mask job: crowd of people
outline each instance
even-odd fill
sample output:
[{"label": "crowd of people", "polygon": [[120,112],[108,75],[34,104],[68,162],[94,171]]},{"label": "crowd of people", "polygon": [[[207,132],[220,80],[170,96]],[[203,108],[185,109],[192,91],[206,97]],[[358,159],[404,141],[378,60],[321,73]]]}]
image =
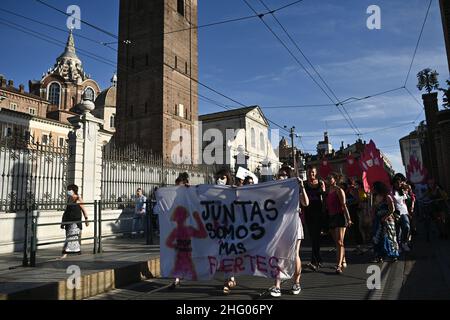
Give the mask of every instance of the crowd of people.
[{"label": "crowd of people", "polygon": [[[293,277],[292,294],[299,294],[301,290],[300,282],[302,269],[302,264],[300,259],[301,243],[304,238],[304,228],[306,228],[311,244],[311,257],[307,267],[316,272],[324,266],[321,254],[321,243],[324,237],[329,236],[333,239],[336,253],[335,274],[342,274],[347,266],[345,243],[349,240],[356,245],[355,254],[373,253],[371,262],[396,261],[402,253],[410,252],[412,245],[412,238],[417,232],[417,224],[420,218],[428,228],[433,220],[442,239],[448,239],[449,229],[449,212],[447,195],[433,179],[429,179],[427,186],[416,186],[408,182],[405,176],[399,173],[393,177],[391,187],[380,181],[373,183],[370,192],[366,192],[361,181],[344,177],[337,173],[330,173],[324,181],[319,175],[316,167],[308,167],[306,182],[298,178],[300,188],[298,215],[301,222],[297,231],[295,271]],[[69,221],[81,221],[81,215],[87,216],[77,186],[71,184],[68,188],[69,203],[63,217],[63,223]],[[77,239],[81,236],[82,223],[62,224],[66,231],[66,241],[63,251],[64,256],[69,253],[77,253],[81,252]],[[230,170],[222,169],[215,174],[215,183],[237,188],[255,183],[251,176],[237,178],[232,176]],[[142,219],[146,210],[147,199],[143,194],[143,190],[139,187],[136,194],[136,203],[132,231],[134,235],[142,225]],[[238,284],[234,274],[226,274],[222,293],[227,294]],[[282,167],[275,179],[282,180],[295,176],[290,167]],[[281,281],[278,277],[269,292],[272,297],[281,297]],[[189,175],[182,172],[174,183],[179,186],[189,186]],[[180,285],[180,278],[176,278],[170,287],[175,288]],[[159,213],[157,204],[154,209],[154,213]],[[426,228],[428,241],[430,231]]]}]

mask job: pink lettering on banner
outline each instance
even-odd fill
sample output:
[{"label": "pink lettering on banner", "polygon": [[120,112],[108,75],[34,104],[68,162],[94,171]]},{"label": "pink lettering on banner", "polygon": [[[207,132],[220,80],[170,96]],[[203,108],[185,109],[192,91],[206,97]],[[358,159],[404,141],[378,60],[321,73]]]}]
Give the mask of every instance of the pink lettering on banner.
[{"label": "pink lettering on banner", "polygon": [[265,257],[261,256],[258,255],[256,258],[257,265],[257,269],[262,272],[267,272],[266,265]]},{"label": "pink lettering on banner", "polygon": [[244,261],[241,257],[237,257],[235,260],[234,269],[234,273],[237,273],[241,271],[243,271],[246,269],[243,267],[243,263]]},{"label": "pink lettering on banner", "polygon": [[229,273],[233,271],[234,259],[223,259],[221,262],[221,270],[226,273]]},{"label": "pink lettering on banner", "polygon": [[251,270],[253,272],[255,271],[255,267],[254,262],[255,257],[248,255],[243,256],[246,258],[250,258]]},{"label": "pink lettering on banner", "polygon": [[[270,277],[275,278],[281,273],[281,269],[279,266],[279,258],[275,257],[256,256],[246,255],[244,257],[226,258],[219,260],[215,257],[208,255],[209,269],[210,274],[215,274],[216,271],[229,273],[233,272],[234,274],[245,273],[252,274],[257,270],[264,273],[268,274]],[[248,266],[250,266],[250,270],[248,270]]]}]

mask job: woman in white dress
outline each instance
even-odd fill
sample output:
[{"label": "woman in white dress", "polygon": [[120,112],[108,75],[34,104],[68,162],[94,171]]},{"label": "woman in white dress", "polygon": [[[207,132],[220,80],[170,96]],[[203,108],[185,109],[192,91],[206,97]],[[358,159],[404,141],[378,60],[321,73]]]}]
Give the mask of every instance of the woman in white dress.
[{"label": "woman in white dress", "polygon": [[[292,294],[296,295],[301,292],[300,280],[301,274],[301,267],[300,250],[301,242],[304,238],[303,225],[300,216],[300,207],[299,209],[299,215],[298,217],[299,221],[297,233],[297,239],[295,248],[296,254],[295,269],[293,277],[293,285],[291,290]],[[309,200],[307,194],[304,189],[303,181],[298,178],[300,190],[300,194],[299,194],[301,206],[306,207],[309,205]],[[278,276],[275,280],[275,284],[269,291],[271,296],[276,297],[281,297],[281,280]],[[290,168],[281,168],[278,176],[278,180],[282,180],[290,178]]]}]

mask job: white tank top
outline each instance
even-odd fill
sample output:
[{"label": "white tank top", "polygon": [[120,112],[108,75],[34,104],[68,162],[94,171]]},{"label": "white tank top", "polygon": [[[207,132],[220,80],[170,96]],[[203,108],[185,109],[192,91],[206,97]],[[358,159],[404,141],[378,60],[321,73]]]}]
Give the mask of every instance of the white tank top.
[{"label": "white tank top", "polygon": [[394,200],[396,211],[397,209],[400,213],[400,215],[403,215],[408,214],[408,209],[406,204],[406,200],[407,196],[405,195],[400,195],[397,190],[394,193]]}]

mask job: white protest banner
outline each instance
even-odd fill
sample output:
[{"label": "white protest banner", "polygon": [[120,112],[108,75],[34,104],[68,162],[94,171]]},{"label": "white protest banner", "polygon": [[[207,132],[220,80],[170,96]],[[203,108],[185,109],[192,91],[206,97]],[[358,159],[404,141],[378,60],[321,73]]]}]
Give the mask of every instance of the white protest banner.
[{"label": "white protest banner", "polygon": [[204,280],[213,278],[216,272],[223,272],[230,275],[252,275],[265,277],[286,279],[291,277],[294,271],[296,254],[295,249],[300,221],[298,212],[299,198],[299,190],[297,178],[237,188],[217,185],[179,186],[158,189],[156,196],[160,210],[160,239],[161,273],[163,277],[175,277],[194,280]]}]

